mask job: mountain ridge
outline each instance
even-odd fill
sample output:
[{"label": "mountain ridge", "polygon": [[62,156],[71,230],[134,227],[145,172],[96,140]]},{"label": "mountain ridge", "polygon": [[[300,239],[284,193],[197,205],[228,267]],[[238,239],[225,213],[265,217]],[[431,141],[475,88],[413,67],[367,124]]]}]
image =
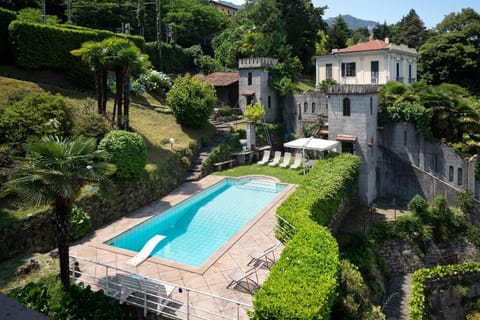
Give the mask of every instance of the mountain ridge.
[{"label": "mountain ridge", "polygon": [[[341,15],[347,24],[348,27],[353,30],[362,27],[372,28],[379,23],[371,20],[367,20],[361,19],[347,14],[345,15]],[[336,18],[336,17],[332,17],[325,19],[325,21],[330,27],[334,22]]]}]

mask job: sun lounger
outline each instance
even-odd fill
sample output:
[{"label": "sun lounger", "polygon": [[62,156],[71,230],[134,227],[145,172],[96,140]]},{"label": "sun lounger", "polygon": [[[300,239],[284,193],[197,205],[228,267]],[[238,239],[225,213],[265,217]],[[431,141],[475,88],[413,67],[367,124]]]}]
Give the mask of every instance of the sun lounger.
[{"label": "sun lounger", "polygon": [[296,153],[295,156],[294,163],[289,167],[292,169],[297,169],[301,166],[302,160],[302,154],[300,153]]},{"label": "sun lounger", "polygon": [[[227,287],[228,289],[233,285],[237,286],[238,285],[249,292],[252,292],[259,287],[258,280],[258,276],[257,272],[263,265],[263,261],[257,265],[249,270],[245,272],[238,269],[231,271],[228,275],[231,280]],[[256,281],[251,278],[255,274]]]},{"label": "sun lounger", "polygon": [[288,167],[290,163],[291,157],[291,153],[289,152],[285,152],[284,157],[282,162],[279,166],[279,167],[284,168]]},{"label": "sun lounger", "polygon": [[257,164],[262,165],[264,165],[268,163],[270,156],[270,150],[265,150],[263,154],[263,156],[262,160],[258,161]]},{"label": "sun lounger", "polygon": [[275,151],[274,158],[271,162],[268,163],[269,166],[277,166],[280,162],[281,156],[281,152],[279,151]]},{"label": "sun lounger", "polygon": [[165,309],[170,301],[171,301],[172,293],[175,287],[165,283],[134,274],[122,274],[120,273],[116,275],[120,290],[116,297],[120,303],[129,302],[135,305],[144,306],[153,305],[158,314]]},{"label": "sun lounger", "polygon": [[246,265],[251,265],[255,261],[255,265],[260,262],[263,262],[267,267],[271,267],[275,262],[275,251],[279,246],[281,243],[279,242],[274,245],[263,251],[262,251],[255,249],[249,252],[249,255],[251,258],[250,262]]}]

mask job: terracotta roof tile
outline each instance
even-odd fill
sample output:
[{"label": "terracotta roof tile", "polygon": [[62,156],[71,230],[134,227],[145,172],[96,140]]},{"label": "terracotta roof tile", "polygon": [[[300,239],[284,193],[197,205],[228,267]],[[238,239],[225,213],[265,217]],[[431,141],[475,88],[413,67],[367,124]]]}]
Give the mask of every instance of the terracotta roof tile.
[{"label": "terracotta roof tile", "polygon": [[357,138],[355,135],[339,134],[338,134],[336,139],[337,141],[348,142],[356,142]]},{"label": "terracotta roof tile", "polygon": [[201,78],[201,81],[206,81],[211,85],[216,86],[214,87],[228,86],[234,83],[239,81],[239,73],[237,72],[217,72],[210,74]]},{"label": "terracotta roof tile", "polygon": [[361,43],[342,49],[339,50],[335,53],[346,53],[364,51],[384,50],[389,48],[390,46],[385,41],[381,40],[370,40],[367,42]]}]

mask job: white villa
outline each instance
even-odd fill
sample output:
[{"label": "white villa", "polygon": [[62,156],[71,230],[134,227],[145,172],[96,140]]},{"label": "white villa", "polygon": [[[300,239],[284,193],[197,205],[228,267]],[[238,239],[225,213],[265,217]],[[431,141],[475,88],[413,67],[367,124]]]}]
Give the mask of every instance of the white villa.
[{"label": "white villa", "polygon": [[327,79],[333,79],[339,84],[384,84],[390,81],[397,81],[407,83],[416,82],[417,76],[417,54],[416,50],[405,45],[397,45],[389,43],[388,37],[383,41],[370,38],[368,42],[361,43],[342,49],[334,49],[330,55],[316,56],[316,86],[318,87],[321,82]]}]

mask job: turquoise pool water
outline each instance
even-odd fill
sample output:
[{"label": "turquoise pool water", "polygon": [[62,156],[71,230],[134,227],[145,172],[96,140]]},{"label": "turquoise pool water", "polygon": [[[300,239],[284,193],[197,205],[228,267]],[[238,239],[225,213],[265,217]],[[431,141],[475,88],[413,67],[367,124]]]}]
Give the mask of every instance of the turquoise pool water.
[{"label": "turquoise pool water", "polygon": [[228,178],[215,185],[199,193],[162,213],[146,221],[110,240],[105,243],[113,246],[139,252],[148,240],[158,234],[166,236],[155,248],[151,255],[161,258],[195,267],[199,267],[235,234],[274,199],[287,186],[269,181],[253,179],[234,179]]}]

